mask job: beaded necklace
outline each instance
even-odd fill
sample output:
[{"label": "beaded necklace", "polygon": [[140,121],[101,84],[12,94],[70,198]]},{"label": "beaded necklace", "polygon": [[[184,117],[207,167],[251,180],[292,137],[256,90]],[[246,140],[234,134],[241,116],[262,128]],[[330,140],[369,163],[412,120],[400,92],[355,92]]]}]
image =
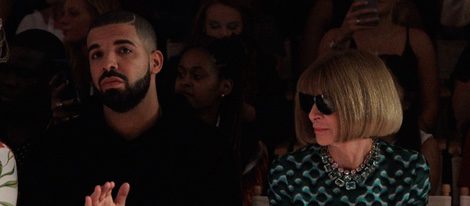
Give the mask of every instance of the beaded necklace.
[{"label": "beaded necklace", "polygon": [[3,27],[3,20],[4,19],[0,18],[0,63],[4,63],[8,61],[10,55],[9,50],[8,43],[6,39],[6,35],[4,30]]},{"label": "beaded necklace", "polygon": [[320,150],[320,154],[322,162],[324,165],[324,169],[330,179],[340,188],[345,187],[346,190],[353,190],[357,188],[357,185],[362,185],[369,176],[378,167],[380,151],[378,144],[378,141],[374,139],[371,150],[368,153],[358,168],[351,170],[338,167],[338,165],[331,156],[327,146],[322,146]]}]

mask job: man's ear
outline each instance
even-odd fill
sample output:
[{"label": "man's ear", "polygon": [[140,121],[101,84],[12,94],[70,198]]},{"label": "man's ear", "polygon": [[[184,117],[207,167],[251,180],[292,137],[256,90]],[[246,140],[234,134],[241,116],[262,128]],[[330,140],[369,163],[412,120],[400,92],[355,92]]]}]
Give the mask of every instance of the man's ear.
[{"label": "man's ear", "polygon": [[163,55],[160,50],[153,50],[150,55],[151,61],[150,67],[151,73],[156,74],[160,72],[162,68],[164,60]]},{"label": "man's ear", "polygon": [[230,94],[233,88],[233,81],[230,79],[225,79],[221,81],[220,89],[221,97],[226,96]]}]

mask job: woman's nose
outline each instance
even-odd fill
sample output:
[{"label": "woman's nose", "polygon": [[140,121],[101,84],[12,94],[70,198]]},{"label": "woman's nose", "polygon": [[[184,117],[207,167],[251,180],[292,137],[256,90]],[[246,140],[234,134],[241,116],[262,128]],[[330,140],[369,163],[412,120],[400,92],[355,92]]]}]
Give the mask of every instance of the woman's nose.
[{"label": "woman's nose", "polygon": [[224,27],[224,28],[221,29],[221,38],[231,37],[230,36],[232,35],[232,31]]},{"label": "woman's nose", "polygon": [[63,14],[59,19],[59,24],[62,26],[66,25],[67,23],[68,25],[69,19],[69,18],[67,14]]},{"label": "woman's nose", "polygon": [[323,114],[319,111],[315,104],[314,104],[311,109],[308,115],[310,120],[310,121],[314,122],[312,121],[317,120],[322,117]]}]

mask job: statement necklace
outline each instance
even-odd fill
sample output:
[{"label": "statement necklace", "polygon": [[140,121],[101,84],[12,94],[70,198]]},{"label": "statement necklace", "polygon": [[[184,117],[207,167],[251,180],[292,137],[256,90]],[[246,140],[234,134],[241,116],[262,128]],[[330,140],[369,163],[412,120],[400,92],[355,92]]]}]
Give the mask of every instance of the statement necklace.
[{"label": "statement necklace", "polygon": [[351,170],[340,168],[331,156],[327,146],[321,146],[320,153],[321,159],[324,165],[324,169],[330,179],[339,187],[344,187],[348,190],[352,190],[356,189],[358,184],[362,185],[372,172],[378,167],[380,151],[377,140],[373,140],[372,147],[368,153],[363,161],[358,168]]},{"label": "statement necklace", "polygon": [[3,28],[3,22],[1,18],[0,19],[0,63],[4,63],[8,61],[10,54],[10,53],[7,40],[6,41],[6,36],[5,32]]}]

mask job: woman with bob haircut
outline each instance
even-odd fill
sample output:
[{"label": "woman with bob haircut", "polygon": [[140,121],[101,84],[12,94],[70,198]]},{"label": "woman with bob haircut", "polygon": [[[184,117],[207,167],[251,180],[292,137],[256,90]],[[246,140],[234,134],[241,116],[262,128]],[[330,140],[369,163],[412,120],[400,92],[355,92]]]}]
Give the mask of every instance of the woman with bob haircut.
[{"label": "woman with bob haircut", "polygon": [[379,138],[395,133],[399,130],[402,120],[402,109],[399,92],[392,76],[384,64],[378,57],[365,52],[349,50],[338,53],[331,53],[318,60],[303,73],[298,81],[295,108],[297,137],[300,144],[307,144],[303,148],[275,160],[271,166],[269,178],[269,197],[271,205],[338,205],[342,204],[357,205],[372,205],[378,203],[382,205],[425,205],[430,187],[429,168],[423,156],[417,152],[389,144]]}]

